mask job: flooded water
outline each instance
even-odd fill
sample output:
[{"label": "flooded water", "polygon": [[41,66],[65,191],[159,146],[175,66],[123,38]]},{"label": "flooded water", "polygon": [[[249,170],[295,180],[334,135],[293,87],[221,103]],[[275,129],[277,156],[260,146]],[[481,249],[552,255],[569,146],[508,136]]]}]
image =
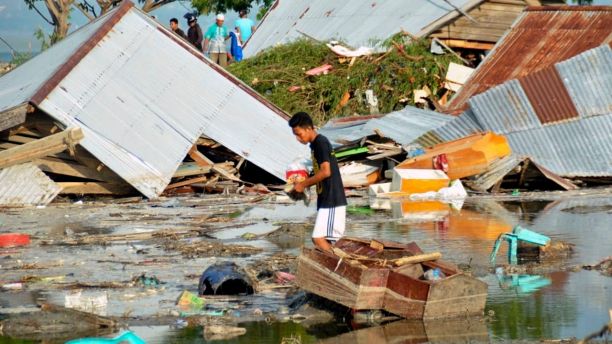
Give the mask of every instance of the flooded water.
[{"label": "flooded water", "polygon": [[[302,343],[391,342],[405,341],[412,342],[503,342],[513,339],[532,340],[583,337],[597,330],[610,321],[608,311],[612,306],[612,279],[598,272],[572,268],[584,264],[593,264],[612,254],[610,230],[612,221],[612,197],[582,195],[566,199],[497,201],[490,198],[471,198],[461,205],[451,205],[435,202],[370,201],[362,198],[351,199],[348,211],[346,235],[404,242],[415,241],[425,251],[440,251],[444,259],[467,269],[490,286],[484,319],[470,319],[468,323],[400,322],[365,328],[339,320],[323,325],[309,326],[281,320],[288,304],[283,293],[274,291],[212,304],[210,310],[248,314],[255,310],[276,315],[264,321],[242,323],[248,334],[233,339],[214,343],[280,343],[284,338],[299,337]],[[82,297],[105,297],[108,301],[104,313],[110,315],[154,320],[155,326],[130,326],[132,330],[149,343],[175,343],[208,342],[199,328],[175,328],[176,297],[184,290],[196,291],[199,276],[206,267],[217,261],[233,260],[241,265],[260,260],[281,251],[297,256],[299,248],[284,249],[262,237],[285,223],[311,223],[316,210],[313,205],[307,207],[302,204],[245,204],[239,200],[219,202],[193,199],[171,200],[159,204],[62,206],[52,206],[42,209],[0,211],[0,232],[8,232],[16,229],[34,235],[33,244],[26,248],[1,250],[2,283],[22,280],[26,274],[44,278],[20,291],[0,293],[0,310],[21,307],[32,307],[40,298],[63,306],[70,292],[61,287],[61,283],[127,281],[143,273],[156,276],[163,283],[153,288],[83,289]],[[168,252],[161,246],[128,241],[103,245],[41,246],[38,241],[64,237],[68,233],[96,234],[146,232],[168,228],[181,229],[210,225],[212,218],[216,221],[209,235],[226,243],[252,245],[263,249],[262,253],[240,258],[186,258],[177,252]],[[573,243],[575,252],[570,258],[544,266],[540,274],[503,275],[494,273],[488,258],[494,242],[500,234],[510,232],[517,224],[560,241]],[[496,257],[498,264],[507,263],[506,242]],[[34,263],[43,268],[18,269],[14,267]],[[244,239],[248,232],[259,236],[257,240]],[[20,342],[0,336],[0,343]],[[310,245],[307,234],[304,243]]]}]

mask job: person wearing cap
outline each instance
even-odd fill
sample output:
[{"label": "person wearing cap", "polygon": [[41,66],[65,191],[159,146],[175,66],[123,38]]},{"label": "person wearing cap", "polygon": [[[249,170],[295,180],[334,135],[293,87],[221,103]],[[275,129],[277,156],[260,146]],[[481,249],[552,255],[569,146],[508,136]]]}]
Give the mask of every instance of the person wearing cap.
[{"label": "person wearing cap", "polygon": [[202,51],[202,44],[203,36],[201,28],[197,22],[197,18],[194,16],[188,16],[188,23],[189,27],[188,31],[187,36],[188,41],[192,43],[198,50]]},{"label": "person wearing cap", "polygon": [[228,31],[224,25],[224,15],[219,13],[216,17],[216,22],[208,28],[204,37],[204,53],[208,52],[210,54],[210,58],[216,63],[223,67],[227,67],[227,56],[225,40],[229,38],[229,34]]},{"label": "person wearing cap", "polygon": [[243,9],[239,13],[239,19],[235,21],[235,26],[239,28],[241,35],[241,40],[244,44],[250,37],[255,30],[255,24],[253,20],[247,17],[248,11]]}]

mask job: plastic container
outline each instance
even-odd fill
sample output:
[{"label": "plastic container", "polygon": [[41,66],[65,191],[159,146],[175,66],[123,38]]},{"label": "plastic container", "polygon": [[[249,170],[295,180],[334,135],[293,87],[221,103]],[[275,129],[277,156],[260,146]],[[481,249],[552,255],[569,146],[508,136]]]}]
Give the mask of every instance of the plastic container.
[{"label": "plastic container", "polygon": [[9,247],[24,246],[30,244],[30,237],[28,234],[10,233],[6,233],[4,234],[0,234],[0,247]]},{"label": "plastic container", "polygon": [[427,280],[432,281],[437,281],[442,279],[447,276],[438,268],[434,268],[434,269],[427,270],[424,274],[424,278]]}]

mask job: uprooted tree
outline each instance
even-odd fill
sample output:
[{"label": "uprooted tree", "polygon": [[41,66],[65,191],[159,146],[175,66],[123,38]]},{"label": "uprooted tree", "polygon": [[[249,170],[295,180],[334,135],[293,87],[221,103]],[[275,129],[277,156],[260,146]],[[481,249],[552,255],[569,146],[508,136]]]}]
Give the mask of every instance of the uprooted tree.
[{"label": "uprooted tree", "polygon": [[[66,36],[70,28],[70,13],[72,8],[76,8],[91,20],[107,12],[122,2],[122,0],[24,0],[29,9],[35,11],[48,23],[54,27],[54,31],[50,36],[50,44],[53,44],[62,39]],[[195,12],[202,14],[225,12],[229,10],[238,11],[245,9],[249,9],[255,4],[262,5],[262,8],[268,8],[271,4],[273,0],[138,0],[138,3],[142,5],[141,9],[147,13],[151,12],[169,3],[180,1],[189,1]],[[47,16],[41,8],[40,7],[45,6],[49,14]]]}]

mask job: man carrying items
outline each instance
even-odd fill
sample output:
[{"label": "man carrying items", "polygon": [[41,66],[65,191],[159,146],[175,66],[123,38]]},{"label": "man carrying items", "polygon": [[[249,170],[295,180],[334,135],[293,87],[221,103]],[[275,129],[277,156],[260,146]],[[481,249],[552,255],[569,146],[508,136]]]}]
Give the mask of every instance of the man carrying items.
[{"label": "man carrying items", "polygon": [[326,251],[331,251],[331,243],[339,239],[344,233],[345,227],[346,207],[347,203],[337,161],[332,152],[331,144],[326,137],[316,132],[311,118],[306,112],[298,112],[288,121],[297,140],[303,144],[309,143],[311,149],[314,175],[294,185],[294,192],[302,193],[306,187],[317,184],[317,216],[312,236],[312,240],[316,247]]},{"label": "man carrying items", "polygon": [[192,43],[199,51],[202,51],[202,41],[203,37],[201,28],[197,22],[197,18],[192,14],[188,14],[186,17],[188,22],[189,27],[188,31],[187,36],[188,41]]},{"label": "man carrying items", "polygon": [[216,17],[216,22],[207,29],[204,42],[204,53],[209,52],[211,60],[223,67],[227,67],[227,58],[226,45],[225,41],[229,36],[227,29],[223,24],[224,22],[224,15],[219,13]]}]

